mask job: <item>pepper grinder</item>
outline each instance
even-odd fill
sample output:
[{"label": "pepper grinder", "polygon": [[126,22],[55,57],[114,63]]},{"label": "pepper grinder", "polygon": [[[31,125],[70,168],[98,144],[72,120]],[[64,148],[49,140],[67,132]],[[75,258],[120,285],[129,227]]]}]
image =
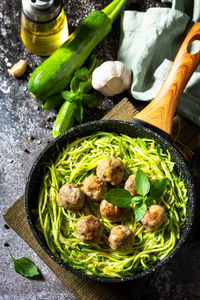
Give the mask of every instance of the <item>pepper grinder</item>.
[{"label": "pepper grinder", "polygon": [[69,34],[68,29],[67,19],[64,10],[62,6],[61,0],[22,0],[21,30],[21,38],[25,46],[33,53],[37,55],[44,56],[49,56],[64,43],[67,39]]}]

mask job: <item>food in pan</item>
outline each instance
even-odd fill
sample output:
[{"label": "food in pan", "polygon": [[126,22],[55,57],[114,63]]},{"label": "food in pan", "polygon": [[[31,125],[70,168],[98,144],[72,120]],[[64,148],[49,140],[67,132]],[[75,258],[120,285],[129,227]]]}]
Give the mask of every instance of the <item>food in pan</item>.
[{"label": "food in pan", "polygon": [[74,184],[69,184],[67,183],[61,187],[58,194],[58,202],[61,207],[71,210],[78,210],[82,208],[84,206],[85,202],[85,195],[83,191]]},{"label": "food in pan", "polygon": [[124,209],[126,208],[122,208],[115,206],[103,199],[100,204],[100,213],[102,217],[107,218],[114,221],[120,221],[124,215],[126,210]]},{"label": "food in pan", "polygon": [[167,222],[167,217],[165,211],[163,207],[159,205],[150,205],[148,209],[141,221],[141,222],[148,232],[149,231],[153,231],[159,228],[164,224]]},{"label": "food in pan", "polygon": [[[101,132],[78,139],[68,144],[62,149],[58,150],[44,167],[44,177],[42,181],[38,201],[38,208],[36,212],[36,226],[41,235],[45,240],[48,247],[55,257],[67,263],[72,267],[81,271],[88,275],[111,278],[131,276],[144,269],[150,268],[153,264],[169,255],[174,248],[181,234],[181,229],[186,219],[187,193],[184,183],[181,178],[181,174],[177,174],[169,152],[164,150],[153,140],[145,138],[132,138],[126,135],[112,133]],[[152,187],[156,181],[168,178],[169,183],[164,193],[157,200],[152,200],[140,221],[136,221],[134,213],[135,204],[125,208],[117,207],[102,199],[104,193],[108,193],[112,189],[122,189],[137,199],[139,198],[136,193],[134,183],[138,168],[141,174],[146,174],[146,180]],[[71,194],[73,201],[68,205],[65,196]],[[80,200],[81,190],[85,195],[84,201]],[[70,207],[75,198],[75,207]],[[64,197],[62,193],[64,188]],[[81,205],[76,203],[80,201]]]},{"label": "food in pan", "polygon": [[108,238],[108,242],[110,246],[113,250],[123,251],[125,250],[129,250],[133,247],[134,241],[134,236],[133,231],[126,226],[122,225],[118,225],[111,229],[111,230],[110,234]]},{"label": "food in pan", "polygon": [[76,229],[80,240],[86,243],[97,242],[99,241],[102,235],[102,231],[101,224],[98,218],[92,215],[90,215],[82,218],[77,222]]},{"label": "food in pan", "polygon": [[86,177],[82,185],[82,189],[86,196],[88,200],[92,201],[96,201],[99,202],[101,198],[107,191],[107,184],[106,182],[101,180],[100,178],[95,175],[91,175],[87,177]]},{"label": "food in pan", "polygon": [[121,182],[123,178],[124,174],[124,167],[123,162],[119,159],[111,156],[111,157],[99,161],[98,163],[96,172],[98,177],[104,181],[110,183],[115,186],[118,186]]},{"label": "food in pan", "polygon": [[135,176],[137,175],[133,174],[129,176],[125,183],[124,188],[130,192],[132,196],[135,196],[136,195],[135,184]]}]

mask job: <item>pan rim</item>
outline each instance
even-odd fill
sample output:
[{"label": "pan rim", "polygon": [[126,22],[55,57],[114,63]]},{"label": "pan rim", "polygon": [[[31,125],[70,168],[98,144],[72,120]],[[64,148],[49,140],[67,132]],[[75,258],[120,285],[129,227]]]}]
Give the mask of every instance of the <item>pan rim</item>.
[{"label": "pan rim", "polygon": [[[187,239],[192,226],[193,221],[195,213],[195,193],[194,184],[190,173],[185,162],[173,145],[163,137],[149,128],[146,128],[140,124],[117,120],[101,120],[97,121],[93,121],[78,125],[67,131],[53,140],[42,150],[33,163],[30,171],[28,177],[25,189],[24,205],[27,219],[30,228],[34,236],[42,248],[58,265],[62,267],[66,270],[80,277],[87,279],[94,280],[99,282],[110,283],[120,283],[143,278],[151,274],[159,269],[175,256]],[[37,167],[38,163],[47,152],[60,141],[67,139],[75,132],[83,128],[92,127],[94,128],[94,132],[100,131],[102,130],[95,130],[95,125],[110,124],[115,124],[121,124],[121,126],[127,125],[139,128],[148,132],[153,136],[161,140],[162,144],[167,145],[170,149],[174,153],[181,163],[183,167],[189,182],[190,182],[191,193],[192,197],[191,202],[190,217],[188,221],[187,226],[183,225],[182,232],[181,236],[172,252],[164,259],[159,261],[153,265],[148,269],[144,269],[141,271],[130,276],[109,278],[107,277],[100,277],[86,274],[82,271],[76,269],[71,266],[67,263],[62,262],[53,255],[45,244],[39,236],[32,221],[32,218],[30,214],[29,195],[29,190],[33,173]],[[113,130],[114,133],[117,130]],[[186,221],[188,217],[187,214]]]}]

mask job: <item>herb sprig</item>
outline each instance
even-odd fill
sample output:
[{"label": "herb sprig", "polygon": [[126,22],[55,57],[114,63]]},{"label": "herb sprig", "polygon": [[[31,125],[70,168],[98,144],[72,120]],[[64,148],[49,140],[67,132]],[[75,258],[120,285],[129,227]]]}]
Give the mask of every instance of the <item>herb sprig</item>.
[{"label": "herb sprig", "polygon": [[29,259],[25,257],[22,257],[18,259],[14,259],[10,253],[9,255],[12,260],[13,260],[14,264],[14,268],[16,272],[25,277],[34,277],[38,275],[41,275],[40,271],[38,269],[34,263]]},{"label": "herb sprig", "polygon": [[70,84],[70,91],[62,91],[61,94],[65,101],[73,102],[75,106],[73,117],[80,123],[82,122],[83,116],[83,105],[85,105],[89,107],[90,108],[96,108],[100,103],[98,99],[93,95],[89,94],[87,94],[88,90],[88,84],[90,80],[91,82],[91,74],[88,68],[84,67],[75,72],[74,76],[71,81]]},{"label": "herb sprig", "polygon": [[[91,81],[92,79],[92,73],[94,69],[98,67],[100,63],[98,59],[94,56],[96,55],[91,55],[91,56],[88,61],[88,65],[87,67],[85,66],[75,71],[74,75],[71,80],[70,85],[70,90],[64,90],[60,93],[56,95],[54,95],[48,98],[45,102],[43,106],[43,110],[45,110],[55,108],[59,106],[63,103],[63,100],[70,102],[74,102],[75,106],[81,106],[82,104],[87,106],[90,108],[95,108],[100,105],[100,103],[98,99],[94,95],[88,94],[92,87]],[[79,114],[81,109],[77,109],[80,111],[75,113],[74,114],[75,119],[77,116],[78,121],[83,118]]]},{"label": "herb sprig", "polygon": [[43,106],[43,110],[54,108],[61,105],[59,112],[53,126],[53,136],[55,137],[59,135],[73,126],[75,120],[82,124],[83,116],[83,107],[86,106],[90,108],[94,108],[99,107],[100,103],[96,96],[87,93],[92,89],[92,74],[94,69],[98,67],[100,63],[98,59],[92,54],[88,61],[87,65],[79,69],[75,72],[73,77],[70,83],[69,90],[64,90],[60,93],[56,95],[51,96],[46,101]]},{"label": "herb sprig", "polygon": [[156,180],[151,187],[148,177],[140,168],[137,169],[135,180],[135,188],[137,195],[133,197],[129,191],[125,189],[111,189],[105,194],[101,197],[115,206],[121,207],[125,208],[134,205],[134,213],[136,222],[140,221],[144,216],[147,210],[147,206],[149,206],[155,203],[154,201],[158,200],[162,196],[165,194],[166,188],[169,183],[169,179],[166,177],[160,180]]}]

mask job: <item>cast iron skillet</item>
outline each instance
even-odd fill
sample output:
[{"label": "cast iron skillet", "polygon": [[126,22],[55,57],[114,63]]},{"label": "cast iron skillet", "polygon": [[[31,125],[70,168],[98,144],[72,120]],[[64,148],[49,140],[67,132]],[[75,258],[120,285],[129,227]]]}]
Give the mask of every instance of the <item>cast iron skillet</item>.
[{"label": "cast iron skillet", "polygon": [[[172,122],[175,109],[179,99],[190,77],[200,62],[200,51],[195,54],[188,54],[188,46],[195,40],[200,38],[200,23],[196,23],[192,28],[183,43],[176,57],[171,69],[165,82],[155,99],[141,112],[136,115],[136,117],[132,123],[120,121],[96,121],[77,126],[66,132],[51,142],[41,153],[34,163],[30,172],[26,186],[25,193],[25,209],[28,222],[32,232],[37,240],[48,255],[58,264],[67,270],[81,277],[92,279],[102,282],[108,282],[112,283],[123,282],[140,278],[145,276],[158,269],[173,258],[176,252],[181,248],[187,237],[191,227],[194,215],[195,207],[194,187],[188,170],[182,158],[173,146],[168,142],[168,138],[171,132]],[[49,160],[52,155],[57,152],[56,144],[60,148],[64,147],[68,142],[72,142],[78,138],[90,135],[98,131],[114,132],[119,134],[122,133],[134,138],[138,137],[154,139],[165,150],[169,150],[171,154],[172,158],[176,165],[176,172],[181,173],[187,189],[189,199],[188,204],[186,221],[182,229],[181,237],[172,253],[165,259],[157,263],[148,270],[144,270],[132,276],[120,278],[104,278],[87,275],[80,271],[73,268],[67,264],[55,258],[47,247],[45,240],[40,237],[35,227],[34,218],[32,211],[37,207],[37,202],[39,189],[43,175],[43,163]]]}]

